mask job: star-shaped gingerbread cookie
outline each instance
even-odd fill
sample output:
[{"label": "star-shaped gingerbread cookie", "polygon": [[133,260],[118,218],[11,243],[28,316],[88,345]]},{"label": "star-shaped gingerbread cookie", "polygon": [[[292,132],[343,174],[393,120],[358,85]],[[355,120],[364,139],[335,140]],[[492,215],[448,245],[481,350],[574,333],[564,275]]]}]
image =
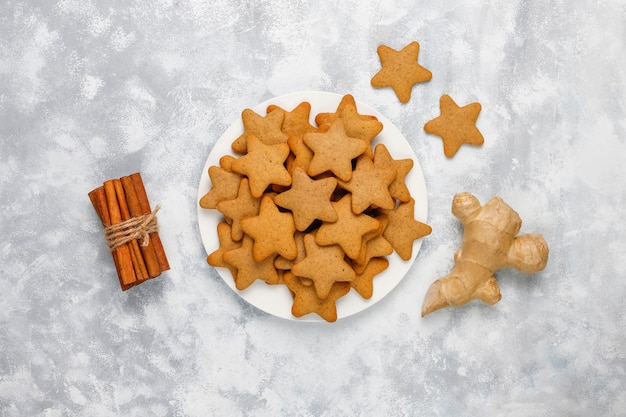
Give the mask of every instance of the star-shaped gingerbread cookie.
[{"label": "star-shaped gingerbread cookie", "polygon": [[294,259],[297,255],[297,247],[294,239],[294,235],[296,230],[292,214],[288,212],[280,212],[270,196],[263,196],[261,200],[259,212],[257,216],[245,218],[240,221],[243,231],[254,240],[253,257],[256,261],[261,261],[274,254],[280,255],[288,259]]},{"label": "star-shaped gingerbread cookie", "polygon": [[354,280],[350,282],[351,287],[355,289],[363,298],[368,299],[372,297],[373,293],[373,278],[378,274],[388,268],[389,262],[386,258],[380,257],[375,257],[368,261],[368,262],[361,272],[356,275]]},{"label": "star-shaped gingerbread cookie", "polygon": [[289,146],[285,143],[281,143],[270,145],[264,143],[254,135],[250,135],[247,140],[247,153],[231,162],[233,171],[248,176],[252,197],[260,197],[270,184],[286,186],[291,185],[291,176],[284,166],[285,161],[290,152]]},{"label": "star-shaped gingerbread cookie", "polygon": [[471,103],[460,108],[447,93],[440,98],[440,115],[434,119],[425,124],[424,129],[427,132],[439,136],[443,139],[444,153],[448,158],[452,158],[463,144],[468,144],[478,146],[484,144],[484,139],[481,133],[478,129],[475,124],[481,109],[481,105],[477,102]]},{"label": "star-shaped gingerbread cookie", "polygon": [[304,142],[313,152],[313,157],[308,168],[308,174],[311,176],[316,176],[330,170],[340,179],[346,181],[350,180],[352,173],[352,160],[365,152],[369,146],[364,141],[347,135],[341,119],[334,121],[326,132],[322,133],[307,133],[304,137]]},{"label": "star-shaped gingerbread cookie", "polygon": [[361,250],[363,236],[378,229],[380,225],[379,221],[372,217],[366,214],[355,214],[352,209],[351,195],[347,194],[338,201],[332,203],[338,214],[338,220],[333,223],[322,223],[316,234],[316,242],[320,245],[329,245],[338,244],[351,259],[358,259]]},{"label": "star-shaped gingerbread cookie", "polygon": [[224,261],[223,254],[227,252],[241,247],[241,242],[232,239],[231,227],[226,221],[218,223],[217,230],[220,247],[207,256],[207,263],[212,266],[228,268],[233,276],[235,276],[237,272],[236,268]]},{"label": "star-shaped gingerbread cookie", "polygon": [[390,184],[389,191],[392,197],[404,202],[408,202],[411,197],[410,192],[406,184],[405,179],[414,164],[413,159],[409,158],[404,159],[394,160],[385,145],[381,143],[376,146],[374,153],[374,164],[376,167],[383,168],[391,167],[395,168],[397,173],[394,181]]},{"label": "star-shaped gingerbread cookie", "polygon": [[409,44],[399,51],[384,45],[380,45],[377,50],[380,60],[382,68],[374,76],[371,80],[371,85],[378,88],[387,87],[391,87],[394,91],[401,102],[406,103],[410,100],[412,89],[415,84],[427,81],[432,78],[432,74],[429,70],[418,64],[418,56],[420,47],[419,43],[414,41]]},{"label": "star-shaped gingerbread cookie", "polygon": [[310,124],[310,116],[311,104],[305,101],[297,105],[293,110],[287,111],[276,105],[269,105],[267,109],[268,114],[276,110],[284,112],[284,119],[281,128],[282,132],[289,137],[294,136],[301,136],[308,132],[312,132],[316,130],[314,126]]},{"label": "star-shaped gingerbread cookie", "polygon": [[394,181],[397,173],[395,167],[376,167],[370,157],[366,155],[362,155],[357,158],[356,166],[349,181],[338,181],[339,185],[350,192],[352,196],[352,209],[355,214],[361,213],[371,206],[380,208],[391,209],[395,207],[395,201],[391,196],[389,189],[390,184]]},{"label": "star-shaped gingerbread cookie", "polygon": [[350,137],[363,140],[368,146],[369,152],[366,150],[367,153],[371,153],[371,141],[383,130],[383,124],[374,115],[365,115],[359,114],[354,97],[347,93],[343,97],[334,113],[319,113],[315,118],[316,123],[320,126],[332,124],[336,119],[342,119],[346,133]]},{"label": "star-shaped gingerbread cookie", "polygon": [[292,174],[292,185],[290,189],[275,196],[274,201],[278,206],[291,210],[297,230],[302,231],[306,230],[314,220],[318,219],[323,221],[332,222],[337,221],[337,214],[330,201],[332,195],[337,185],[337,181],[334,177],[330,177],[317,180],[312,179],[300,168],[296,168]]},{"label": "star-shaped gingerbread cookie", "polygon": [[199,204],[202,208],[209,209],[215,209],[220,201],[236,198],[242,176],[238,173],[225,169],[220,166],[211,166],[208,170],[208,174],[211,180],[211,189],[200,199]]},{"label": "star-shaped gingerbread cookie", "polygon": [[247,151],[247,140],[248,136],[253,135],[260,139],[264,143],[269,145],[279,143],[286,143],[288,135],[281,131],[285,116],[285,111],[279,108],[274,111],[267,113],[266,116],[262,116],[251,109],[245,109],[242,113],[242,119],[244,128],[244,132],[231,144],[233,151],[243,154]]},{"label": "star-shaped gingerbread cookie", "polygon": [[318,296],[314,287],[305,285],[300,280],[296,275],[286,271],[283,278],[285,283],[293,294],[294,299],[292,307],[292,314],[296,317],[301,317],[310,313],[315,313],[328,322],[333,322],[337,320],[337,315],[336,300],[347,294],[350,290],[350,284],[346,282],[338,282],[333,285],[327,297],[322,299]]},{"label": "star-shaped gingerbread cookie", "polygon": [[292,267],[291,272],[297,276],[311,279],[318,297],[322,299],[327,298],[334,283],[339,282],[348,282],[354,279],[355,273],[351,266],[344,259],[345,254],[341,247],[337,245],[323,246],[317,245],[315,237],[311,234],[304,235],[304,241],[306,256]]},{"label": "star-shaped gingerbread cookie", "polygon": [[217,204],[217,210],[221,212],[226,218],[231,220],[232,232],[232,239],[239,242],[243,237],[243,231],[240,224],[240,221],[245,218],[256,216],[258,215],[260,206],[261,198],[256,198],[252,196],[249,186],[249,181],[247,178],[243,178],[240,183],[239,190],[236,198],[234,199],[222,201]]},{"label": "star-shaped gingerbread cookie", "polygon": [[235,283],[238,290],[243,290],[247,288],[258,279],[265,281],[268,284],[275,284],[279,283],[279,276],[274,264],[274,260],[276,256],[270,256],[259,262],[255,260],[252,254],[254,242],[251,237],[244,235],[241,247],[230,251],[225,252],[222,256],[224,261],[236,268],[237,272],[234,276]]},{"label": "star-shaped gingerbread cookie", "polygon": [[400,204],[393,210],[382,210],[382,213],[388,217],[388,223],[383,233],[383,237],[391,244],[402,260],[410,260],[412,255],[413,243],[416,240],[430,234],[432,230],[430,226],[415,219],[414,214],[415,201],[412,197],[409,202]]}]

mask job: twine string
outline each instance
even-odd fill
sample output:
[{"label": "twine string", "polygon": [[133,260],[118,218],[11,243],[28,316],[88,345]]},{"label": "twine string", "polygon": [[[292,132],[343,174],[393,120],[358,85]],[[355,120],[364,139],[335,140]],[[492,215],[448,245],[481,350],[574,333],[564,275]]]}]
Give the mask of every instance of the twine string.
[{"label": "twine string", "polygon": [[151,213],[129,219],[120,223],[105,227],[104,232],[108,247],[111,252],[123,245],[134,240],[141,240],[141,246],[147,246],[150,242],[150,234],[159,232],[156,214],[160,208],[158,205]]}]

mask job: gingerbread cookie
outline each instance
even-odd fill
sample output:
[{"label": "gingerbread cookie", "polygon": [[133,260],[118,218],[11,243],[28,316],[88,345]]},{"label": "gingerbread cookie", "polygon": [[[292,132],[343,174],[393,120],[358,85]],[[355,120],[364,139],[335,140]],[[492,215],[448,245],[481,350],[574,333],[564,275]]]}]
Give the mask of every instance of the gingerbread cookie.
[{"label": "gingerbread cookie", "polygon": [[274,200],[277,205],[292,211],[294,220],[297,230],[302,231],[306,230],[315,219],[334,223],[337,219],[337,214],[331,203],[330,199],[337,185],[337,181],[334,177],[330,177],[317,180],[312,179],[300,168],[296,168],[292,174],[292,185],[290,189],[277,195]]},{"label": "gingerbread cookie", "polygon": [[307,314],[315,313],[328,322],[335,322],[337,319],[337,314],[336,301],[350,291],[350,284],[346,282],[338,282],[333,285],[326,298],[319,298],[314,287],[305,285],[293,274],[289,272],[285,272],[283,280],[292,293],[294,299],[292,307],[292,314],[296,317],[301,317]]},{"label": "gingerbread cookie", "polygon": [[223,221],[218,224],[217,229],[219,244],[220,247],[207,256],[207,263],[212,266],[228,268],[233,276],[235,276],[238,270],[233,266],[224,261],[223,256],[224,253],[241,247],[241,242],[232,239],[231,227],[227,222]]},{"label": "gingerbread cookie", "polygon": [[269,145],[287,142],[288,135],[281,131],[285,116],[285,111],[281,109],[268,113],[266,116],[262,116],[250,109],[245,109],[242,113],[242,119],[244,128],[244,132],[232,143],[232,148],[234,152],[242,154],[246,153],[247,149],[247,139],[249,135],[254,135],[264,143]]},{"label": "gingerbread cookie", "polygon": [[372,297],[373,293],[373,278],[380,273],[387,269],[389,265],[389,261],[385,258],[379,257],[370,259],[365,267],[355,277],[350,283],[351,287],[355,289],[363,298],[368,299]]},{"label": "gingerbread cookie", "polygon": [[302,260],[306,256],[306,252],[304,242],[304,238],[305,234],[302,232],[296,231],[294,235],[294,240],[296,244],[297,252],[296,257],[292,259],[288,259],[281,255],[277,256],[274,263],[275,267],[279,270],[291,270],[293,266],[298,262]]},{"label": "gingerbread cookie", "polygon": [[406,184],[405,179],[414,164],[413,160],[409,158],[397,160],[394,160],[385,145],[381,143],[376,146],[373,161],[375,166],[379,168],[387,168],[391,167],[396,169],[396,176],[393,181],[389,186],[389,191],[392,197],[401,201],[402,202],[409,202],[411,195]]},{"label": "gingerbread cookie", "polygon": [[430,234],[432,230],[430,226],[418,221],[414,217],[414,213],[415,201],[412,197],[409,202],[400,204],[393,210],[382,210],[383,214],[388,217],[388,224],[383,233],[383,237],[392,245],[400,257],[404,260],[408,260],[412,257],[413,242],[418,239]]},{"label": "gingerbread cookie", "polygon": [[440,98],[440,115],[434,119],[425,124],[424,129],[427,132],[442,137],[444,149],[444,154],[449,158],[453,157],[463,144],[468,144],[478,146],[484,144],[484,139],[481,133],[478,129],[475,124],[481,109],[481,105],[477,102],[471,103],[460,108],[447,93]]},{"label": "gingerbread cookie", "polygon": [[376,167],[370,157],[366,155],[362,155],[357,158],[356,166],[349,181],[338,181],[339,185],[350,192],[352,197],[352,209],[355,214],[361,213],[371,206],[379,208],[391,209],[395,207],[395,201],[392,197],[389,189],[390,185],[396,178],[397,172],[394,167]]},{"label": "gingerbread cookie", "polygon": [[294,236],[296,230],[292,214],[287,212],[280,212],[270,196],[263,196],[261,200],[259,212],[258,216],[245,218],[240,221],[243,231],[254,240],[253,254],[253,258],[259,262],[271,255],[280,255],[288,259],[294,259],[297,254],[297,249]]},{"label": "gingerbread cookie", "polygon": [[[211,180],[211,188],[200,200],[199,204],[202,208],[209,209],[215,209],[220,201],[236,198],[239,188],[239,183],[243,177],[238,173],[216,166],[212,166],[208,168],[208,173]],[[230,163],[230,159],[226,159]]]},{"label": "gingerbread cookie", "polygon": [[337,202],[332,203],[338,215],[338,220],[333,223],[323,223],[319,228],[316,237],[316,241],[320,246],[338,244],[351,259],[357,259],[361,251],[363,236],[378,229],[381,226],[378,220],[365,214],[355,214],[352,209],[352,199],[350,194],[347,194]]},{"label": "gingerbread cookie", "polygon": [[236,160],[232,161],[232,167],[233,171],[248,176],[252,197],[260,197],[269,185],[273,184],[285,186],[291,185],[291,176],[284,166],[284,163],[290,151],[287,143],[281,143],[269,145],[264,143],[254,135],[249,135],[247,142],[247,153]]},{"label": "gingerbread cookie", "polygon": [[239,290],[244,290],[257,280],[261,280],[269,284],[274,285],[280,283],[279,275],[274,265],[275,255],[267,257],[261,261],[257,261],[252,255],[254,243],[253,239],[249,236],[245,235],[239,248],[232,250],[223,253],[222,257],[224,262],[234,267],[237,271],[234,277],[236,288]]},{"label": "gingerbread cookie", "polygon": [[418,64],[418,56],[420,47],[419,43],[414,41],[409,44],[399,51],[384,45],[380,45],[377,50],[380,60],[382,68],[374,76],[371,80],[371,85],[376,88],[391,87],[401,102],[406,103],[410,100],[412,89],[415,84],[427,81],[432,78],[432,74],[429,70]]},{"label": "gingerbread cookie", "polygon": [[316,131],[316,128],[310,124],[310,114],[311,106],[309,102],[302,102],[291,111],[287,111],[276,105],[270,105],[266,108],[268,114],[276,110],[280,111],[284,113],[284,119],[281,128],[282,132],[289,137],[294,136],[301,136],[306,133]]},{"label": "gingerbread cookie", "polygon": [[306,256],[299,262],[294,265],[291,270],[296,276],[308,278],[312,280],[318,297],[323,299],[327,297],[331,288],[335,282],[348,282],[354,279],[355,273],[351,266],[344,260],[345,254],[341,247],[337,245],[321,246],[316,243],[316,238],[310,234],[304,235],[304,241]]},{"label": "gingerbread cookie", "polygon": [[331,125],[335,120],[340,119],[342,120],[346,133],[350,137],[356,138],[364,141],[368,146],[366,150],[366,154],[371,154],[371,141],[382,131],[383,127],[382,123],[374,115],[363,115],[358,112],[354,97],[346,93],[343,97],[334,113],[319,113],[315,118],[316,123],[320,126]]},{"label": "gingerbread cookie", "polygon": [[234,199],[222,201],[218,203],[216,208],[231,222],[232,234],[232,239],[239,242],[243,237],[244,233],[239,222],[244,218],[251,217],[258,215],[260,206],[261,198],[256,198],[252,196],[249,186],[249,182],[247,178],[243,178],[240,182],[239,190],[236,198]]},{"label": "gingerbread cookie", "polygon": [[309,133],[304,136],[304,142],[313,151],[313,157],[311,161],[307,173],[311,176],[315,176],[330,171],[343,181],[349,181],[352,175],[352,160],[365,152],[368,146],[364,141],[354,138],[349,137],[346,133],[341,118],[333,122],[325,133]]}]

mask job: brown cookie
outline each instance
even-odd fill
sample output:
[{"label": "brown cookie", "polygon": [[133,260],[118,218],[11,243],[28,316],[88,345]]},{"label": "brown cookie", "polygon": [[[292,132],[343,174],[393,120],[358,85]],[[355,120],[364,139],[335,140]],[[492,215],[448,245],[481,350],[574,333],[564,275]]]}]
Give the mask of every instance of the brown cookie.
[{"label": "brown cookie", "polygon": [[331,203],[330,199],[337,185],[337,181],[334,177],[330,177],[317,180],[312,179],[300,168],[296,168],[292,174],[292,185],[290,189],[277,195],[274,200],[277,205],[292,211],[294,220],[297,230],[302,231],[306,230],[314,220],[318,219],[323,221],[332,222],[337,221],[337,214]]},{"label": "brown cookie", "polygon": [[310,116],[311,104],[308,102],[302,102],[291,111],[287,111],[276,105],[270,105],[266,108],[268,114],[275,110],[279,110],[284,112],[284,119],[281,128],[282,132],[289,137],[294,136],[301,136],[306,133],[316,131],[316,128],[310,124]]},{"label": "brown cookie", "polygon": [[412,255],[413,243],[416,240],[430,234],[432,230],[430,226],[418,221],[414,217],[414,211],[415,201],[412,197],[409,202],[400,204],[393,210],[382,210],[383,214],[388,217],[388,224],[383,233],[383,237],[392,245],[400,257],[404,260],[410,260]]},{"label": "brown cookie", "polygon": [[415,84],[427,81],[432,78],[432,74],[429,70],[418,64],[418,56],[420,47],[419,43],[414,41],[407,45],[399,51],[384,45],[380,45],[377,50],[382,68],[374,76],[371,80],[371,85],[376,88],[391,87],[401,102],[406,103],[410,100],[412,89]]},{"label": "brown cookie", "polygon": [[283,278],[285,283],[293,294],[294,299],[292,307],[292,314],[296,317],[301,317],[310,313],[315,313],[328,322],[335,322],[337,318],[336,300],[347,294],[350,290],[350,284],[346,282],[338,282],[333,285],[327,297],[322,299],[318,296],[314,287],[302,284],[298,278],[293,274],[286,271]]},{"label": "brown cookie", "polygon": [[295,231],[294,238],[296,244],[297,250],[297,256],[293,259],[288,259],[280,255],[276,258],[274,263],[275,267],[279,270],[288,270],[292,269],[293,265],[298,262],[302,260],[306,255],[305,247],[304,242],[304,232]]},{"label": "brown cookie", "polygon": [[449,158],[453,157],[463,144],[468,144],[478,146],[484,144],[484,139],[481,133],[478,129],[475,124],[481,109],[481,105],[477,102],[471,103],[463,107],[459,107],[449,95],[443,95],[440,99],[440,115],[434,119],[425,124],[424,129],[426,132],[442,137],[444,149],[444,154]]},{"label": "brown cookie", "polygon": [[307,172],[311,176],[316,176],[325,172],[330,171],[343,181],[349,181],[352,175],[352,160],[365,152],[368,146],[364,141],[347,136],[342,121],[339,119],[334,121],[326,132],[322,133],[307,133],[304,137],[304,142],[313,151],[313,156]]},{"label": "brown cookie", "polygon": [[363,270],[368,263],[370,259],[377,257],[384,257],[392,254],[394,250],[393,246],[384,238],[383,233],[388,223],[388,218],[385,216],[379,216],[377,219],[382,225],[374,236],[363,239],[363,244],[359,258],[352,261],[353,268],[357,274],[362,273]]},{"label": "brown cookie", "polygon": [[318,126],[331,125],[337,119],[341,119],[343,123],[347,136],[363,140],[368,146],[366,153],[371,155],[371,141],[383,130],[383,124],[374,115],[363,115],[358,112],[354,96],[347,94],[343,96],[341,101],[334,113],[320,113],[314,118]]},{"label": "brown cookie", "polygon": [[350,282],[351,287],[355,289],[363,298],[368,299],[372,297],[373,293],[373,278],[378,274],[382,272],[388,268],[389,262],[386,258],[380,257],[376,257],[368,261],[368,262],[361,272],[356,275],[354,280]]},{"label": "brown cookie", "polygon": [[355,214],[362,213],[371,206],[388,209],[395,208],[395,201],[390,195],[389,187],[396,177],[396,169],[392,167],[385,168],[377,167],[369,156],[362,155],[357,158],[356,166],[349,181],[338,181],[339,185],[350,192],[352,196],[352,209]]},{"label": "brown cookie", "polygon": [[381,143],[376,146],[373,159],[375,167],[382,168],[392,167],[396,169],[396,177],[389,187],[389,191],[392,197],[403,202],[408,202],[411,197],[410,192],[406,184],[405,179],[414,164],[413,160],[409,158],[397,160],[394,160],[385,145]]},{"label": "brown cookie", "polygon": [[239,222],[245,218],[257,216],[259,213],[261,198],[256,198],[252,196],[249,186],[249,181],[247,178],[243,178],[240,182],[239,190],[236,198],[234,199],[222,201],[217,204],[217,210],[221,212],[225,217],[231,221],[232,231],[232,239],[239,242],[243,237],[244,233]]},{"label": "brown cookie", "polygon": [[242,113],[242,118],[244,131],[232,144],[232,148],[234,152],[242,154],[247,153],[247,140],[249,135],[254,135],[264,143],[270,145],[280,143],[286,143],[288,136],[282,130],[282,126],[285,116],[285,111],[281,109],[269,113],[265,116],[262,116],[250,109],[245,109]]},{"label": "brown cookie", "polygon": [[320,298],[326,298],[332,286],[336,282],[348,282],[354,279],[355,273],[350,264],[345,261],[345,253],[338,245],[320,246],[316,243],[315,237],[311,234],[304,235],[304,242],[306,255],[301,261],[296,263],[291,269],[292,273],[299,277],[304,277],[312,280],[317,294]]},{"label": "brown cookie", "polygon": [[248,176],[252,197],[260,197],[269,185],[273,184],[287,186],[291,185],[291,176],[284,166],[285,161],[290,152],[289,147],[286,143],[282,143],[270,145],[265,144],[255,136],[252,135],[248,137],[247,148],[247,153],[232,162],[232,167],[233,171]]},{"label": "brown cookie", "polygon": [[249,217],[241,220],[241,226],[244,232],[254,240],[253,257],[258,263],[271,255],[280,255],[288,259],[294,259],[297,255],[297,249],[294,236],[296,230],[292,214],[288,212],[280,212],[270,196],[263,196],[260,205],[259,214],[254,217]]},{"label": "brown cookie", "polygon": [[274,265],[275,255],[266,257],[264,260],[260,261],[255,260],[252,254],[254,242],[251,237],[244,235],[241,247],[230,251],[224,252],[222,256],[224,261],[236,268],[237,272],[234,276],[235,283],[237,290],[243,290],[247,288],[258,279],[272,285],[279,283],[279,276]]},{"label": "brown cookie", "polygon": [[302,168],[306,172],[308,168],[313,157],[313,152],[304,142],[303,136],[291,136],[288,140],[288,145],[291,151],[292,158],[287,161],[287,169],[291,174],[297,167]]},{"label": "brown cookie", "polygon": [[316,238],[317,244],[322,246],[329,245],[338,244],[351,259],[357,259],[361,251],[363,236],[378,229],[381,226],[378,220],[365,214],[355,214],[352,209],[351,195],[347,194],[338,201],[332,203],[338,215],[338,220],[333,223],[324,222],[317,231]]},{"label": "brown cookie", "polygon": [[231,226],[226,222],[220,222],[217,227],[218,239],[220,244],[219,248],[207,256],[207,263],[212,266],[228,268],[233,276],[235,276],[238,270],[233,266],[224,261],[223,256],[224,253],[241,247],[241,243],[232,239]]},{"label": "brown cookie", "polygon": [[238,173],[216,166],[210,166],[208,172],[211,182],[211,188],[200,200],[199,204],[202,208],[209,209],[215,209],[219,202],[236,198],[239,188],[239,183],[243,177]]}]

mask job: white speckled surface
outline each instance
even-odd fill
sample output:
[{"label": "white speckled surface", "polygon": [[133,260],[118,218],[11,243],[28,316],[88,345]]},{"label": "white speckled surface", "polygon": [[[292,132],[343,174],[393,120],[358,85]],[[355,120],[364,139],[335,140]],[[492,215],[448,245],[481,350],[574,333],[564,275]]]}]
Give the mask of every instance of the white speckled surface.
[{"label": "white speckled surface", "polygon": [[[626,146],[625,2],[615,0],[599,2],[466,1],[342,1],[340,7],[321,2],[203,1],[7,0],[0,5],[0,416],[513,416],[622,416],[626,410],[625,231]],[[276,95],[303,89],[348,93],[376,108],[401,129],[419,157],[429,191],[429,223],[433,228],[407,278],[385,299],[364,312],[333,324],[293,322],[269,316],[244,303],[206,263],[196,220],[196,194],[202,167],[213,144],[243,109]],[[459,224],[449,212],[453,194],[460,191],[474,192],[483,202],[498,194],[519,212],[524,222],[522,232],[541,232],[552,247],[548,268],[532,277],[508,269],[498,275],[504,299],[492,308],[477,302],[420,318],[421,301],[430,282],[448,272],[461,237]],[[152,202],[160,205],[161,234],[172,268],[159,278],[122,293],[87,193],[105,180],[141,170]],[[390,90],[374,90],[368,82],[379,66],[375,48],[382,42],[398,49],[413,40],[421,42],[420,63],[433,72],[433,80],[414,89],[411,102],[402,106]],[[486,140],[482,148],[463,147],[452,161],[444,157],[440,139],[423,133],[423,124],[438,113],[438,98],[447,92],[460,104],[478,100],[484,106],[477,123]]]}]

